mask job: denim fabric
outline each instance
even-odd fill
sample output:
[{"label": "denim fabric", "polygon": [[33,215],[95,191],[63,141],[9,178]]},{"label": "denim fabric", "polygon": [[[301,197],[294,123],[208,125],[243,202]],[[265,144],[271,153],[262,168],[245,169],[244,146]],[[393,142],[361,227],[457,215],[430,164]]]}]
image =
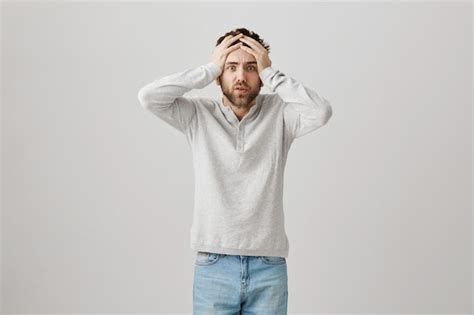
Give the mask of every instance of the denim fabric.
[{"label": "denim fabric", "polygon": [[288,293],[287,258],[272,256],[256,256],[230,255],[198,251],[195,258],[193,292],[193,315],[228,314],[287,315]]}]

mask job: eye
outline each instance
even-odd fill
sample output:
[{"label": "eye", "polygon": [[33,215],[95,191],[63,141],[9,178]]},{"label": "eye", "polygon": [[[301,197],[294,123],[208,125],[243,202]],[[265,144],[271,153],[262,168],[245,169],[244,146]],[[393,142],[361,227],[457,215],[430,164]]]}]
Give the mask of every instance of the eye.
[{"label": "eye", "polygon": [[254,68],[256,67],[252,66],[247,67],[249,68],[256,69]]}]

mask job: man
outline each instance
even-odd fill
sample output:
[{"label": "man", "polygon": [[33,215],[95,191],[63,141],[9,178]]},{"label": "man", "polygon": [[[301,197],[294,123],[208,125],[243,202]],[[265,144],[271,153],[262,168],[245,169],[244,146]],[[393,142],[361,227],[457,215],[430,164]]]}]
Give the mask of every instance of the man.
[{"label": "man", "polygon": [[[191,248],[197,252],[194,273],[193,300],[193,314],[287,314],[288,289],[286,258],[290,250],[284,224],[283,199],[283,176],[288,152],[294,139],[312,132],[325,124],[332,115],[332,108],[326,99],[273,67],[269,55],[269,46],[255,33],[239,27],[220,38],[207,64],[164,77],[148,84],[139,91],[138,98],[143,106],[164,121],[184,134],[192,150],[195,180],[194,211],[191,232]],[[215,80],[224,94],[217,100],[200,97],[183,97],[190,90],[203,88]],[[274,94],[260,94],[260,88],[265,84]]]}]

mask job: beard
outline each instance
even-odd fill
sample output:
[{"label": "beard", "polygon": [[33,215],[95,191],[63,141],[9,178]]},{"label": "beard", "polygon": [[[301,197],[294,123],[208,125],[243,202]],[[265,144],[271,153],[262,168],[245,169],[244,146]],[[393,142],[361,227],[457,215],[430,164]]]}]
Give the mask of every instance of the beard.
[{"label": "beard", "polygon": [[245,108],[250,107],[250,105],[260,92],[260,87],[257,89],[251,89],[247,86],[244,87],[248,89],[247,93],[242,93],[234,89],[235,88],[230,88],[222,89],[222,92],[232,104],[236,107],[241,108]]}]

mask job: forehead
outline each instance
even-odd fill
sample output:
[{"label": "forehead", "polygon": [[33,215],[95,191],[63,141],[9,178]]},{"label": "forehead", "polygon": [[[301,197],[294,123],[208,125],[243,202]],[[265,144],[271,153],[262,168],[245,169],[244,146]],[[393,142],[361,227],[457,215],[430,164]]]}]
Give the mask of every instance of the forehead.
[{"label": "forehead", "polygon": [[226,65],[228,63],[234,63],[241,64],[252,63],[256,62],[256,61],[255,57],[251,54],[241,49],[238,49],[228,54],[226,61]]}]

